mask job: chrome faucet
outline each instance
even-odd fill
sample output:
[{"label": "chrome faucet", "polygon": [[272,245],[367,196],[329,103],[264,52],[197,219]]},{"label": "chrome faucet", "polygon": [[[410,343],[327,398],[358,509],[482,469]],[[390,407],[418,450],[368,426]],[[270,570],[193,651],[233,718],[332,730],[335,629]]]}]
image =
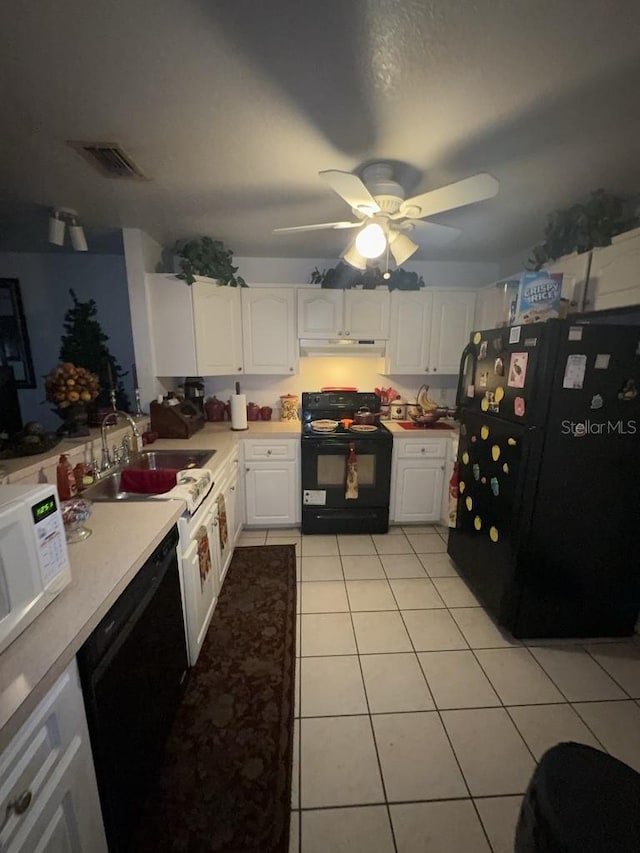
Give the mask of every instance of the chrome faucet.
[{"label": "chrome faucet", "polygon": [[106,415],[102,421],[101,430],[102,455],[101,462],[101,471],[106,470],[118,462],[114,459],[112,461],[107,442],[106,429],[109,420],[115,417],[115,424],[120,417],[126,419],[131,427],[132,433],[131,452],[135,454],[139,453],[142,448],[142,440],[137,426],[133,418],[128,414],[120,410],[114,410]]}]

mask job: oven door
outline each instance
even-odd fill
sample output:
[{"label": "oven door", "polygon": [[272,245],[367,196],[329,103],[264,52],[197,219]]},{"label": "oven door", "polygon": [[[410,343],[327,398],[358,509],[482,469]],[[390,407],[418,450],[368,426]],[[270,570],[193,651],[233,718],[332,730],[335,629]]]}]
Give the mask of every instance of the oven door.
[{"label": "oven door", "polygon": [[[303,507],[349,508],[354,510],[370,507],[389,507],[392,445],[388,442],[363,438],[322,437],[302,440],[302,491]],[[358,498],[345,499],[346,487],[347,461],[349,454],[349,446],[353,443],[357,459],[358,483]]]}]

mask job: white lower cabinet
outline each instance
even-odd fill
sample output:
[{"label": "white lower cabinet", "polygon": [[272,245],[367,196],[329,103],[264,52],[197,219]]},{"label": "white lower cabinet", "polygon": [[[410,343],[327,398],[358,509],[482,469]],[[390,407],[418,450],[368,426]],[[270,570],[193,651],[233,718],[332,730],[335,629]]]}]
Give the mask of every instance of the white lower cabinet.
[{"label": "white lower cabinet", "polygon": [[0,833],[0,849],[6,853],[86,853],[106,853],[107,849],[81,691],[75,658],[0,756],[0,820],[4,821]]},{"label": "white lower cabinet", "polygon": [[245,486],[245,502],[246,510],[245,523],[249,526],[267,526],[272,525],[291,526],[300,523],[300,476],[299,441],[286,439],[278,441],[256,440],[244,440]]},{"label": "white lower cabinet", "polygon": [[397,523],[439,523],[442,515],[443,497],[447,451],[449,444],[448,439],[440,439],[417,441],[409,439],[395,441],[392,468],[391,509],[391,521]]}]

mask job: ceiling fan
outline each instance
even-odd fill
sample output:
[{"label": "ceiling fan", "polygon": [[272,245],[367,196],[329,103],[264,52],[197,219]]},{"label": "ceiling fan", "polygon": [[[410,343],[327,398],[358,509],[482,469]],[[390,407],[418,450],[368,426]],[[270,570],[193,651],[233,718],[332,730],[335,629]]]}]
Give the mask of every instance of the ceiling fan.
[{"label": "ceiling fan", "polygon": [[407,199],[402,185],[393,179],[393,168],[389,163],[375,162],[362,169],[362,179],[353,173],[336,170],[326,170],[318,173],[329,185],[352,209],[357,221],[341,221],[273,229],[276,234],[331,229],[360,229],[355,239],[351,242],[342,256],[345,261],[360,269],[366,269],[367,260],[379,257],[386,251],[391,254],[399,267],[423,244],[442,246],[454,241],[461,233],[459,229],[423,221],[427,217],[493,197],[498,193],[499,182],[491,175],[484,172]]}]

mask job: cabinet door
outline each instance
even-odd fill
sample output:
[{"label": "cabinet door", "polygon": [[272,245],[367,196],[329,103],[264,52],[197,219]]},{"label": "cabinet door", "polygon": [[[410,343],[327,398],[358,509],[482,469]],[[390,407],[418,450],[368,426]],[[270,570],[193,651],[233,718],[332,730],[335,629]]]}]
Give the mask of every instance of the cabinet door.
[{"label": "cabinet door", "polygon": [[340,290],[320,289],[307,290],[298,288],[298,338],[320,339],[340,336],[344,333],[343,318],[344,314],[343,305],[344,292]]},{"label": "cabinet door", "polygon": [[188,376],[197,374],[196,361],[196,351],[192,297],[192,289],[183,281],[178,279],[173,275],[147,274],[146,283],[150,322],[150,331],[154,355],[156,376]]},{"label": "cabinet door", "polygon": [[544,267],[550,273],[562,273],[563,277],[561,294],[567,305],[569,312],[574,313],[583,310],[583,306],[590,263],[590,252],[579,254],[575,253],[563,257]]},{"label": "cabinet door", "polygon": [[243,338],[244,372],[251,374],[293,374],[297,372],[297,341],[295,331],[295,303],[296,291],[292,286],[288,288],[267,288],[243,289],[241,293]]},{"label": "cabinet door", "polygon": [[297,505],[300,501],[299,490],[296,485],[296,462],[250,462],[245,467],[246,525],[266,526],[272,524],[295,525],[297,515]]},{"label": "cabinet door", "polygon": [[389,322],[390,294],[388,288],[383,288],[369,291],[365,290],[348,290],[344,292],[344,326],[343,333],[345,337],[360,339],[389,339]]},{"label": "cabinet door", "polygon": [[398,523],[423,522],[436,522],[440,521],[443,496],[444,472],[444,461],[432,462],[428,461],[396,460],[395,485],[394,521]]},{"label": "cabinet door", "polygon": [[468,291],[450,291],[442,290],[433,292],[433,310],[429,368],[432,373],[456,375],[458,373],[461,354],[468,341],[473,325],[475,306],[475,293]]},{"label": "cabinet door", "polygon": [[240,289],[217,285],[213,280],[196,280],[191,287],[193,302],[197,368],[194,375],[210,376],[219,375],[231,375],[243,372],[241,309],[241,296]]},{"label": "cabinet door", "polygon": [[588,310],[604,310],[640,304],[640,228],[616,238],[610,247],[594,249],[592,253],[588,289]]},{"label": "cabinet door", "polygon": [[390,374],[410,374],[415,375],[428,372],[431,337],[431,323],[433,300],[433,293],[429,291],[394,291],[391,295],[391,313],[390,336],[387,352],[386,372]]}]

